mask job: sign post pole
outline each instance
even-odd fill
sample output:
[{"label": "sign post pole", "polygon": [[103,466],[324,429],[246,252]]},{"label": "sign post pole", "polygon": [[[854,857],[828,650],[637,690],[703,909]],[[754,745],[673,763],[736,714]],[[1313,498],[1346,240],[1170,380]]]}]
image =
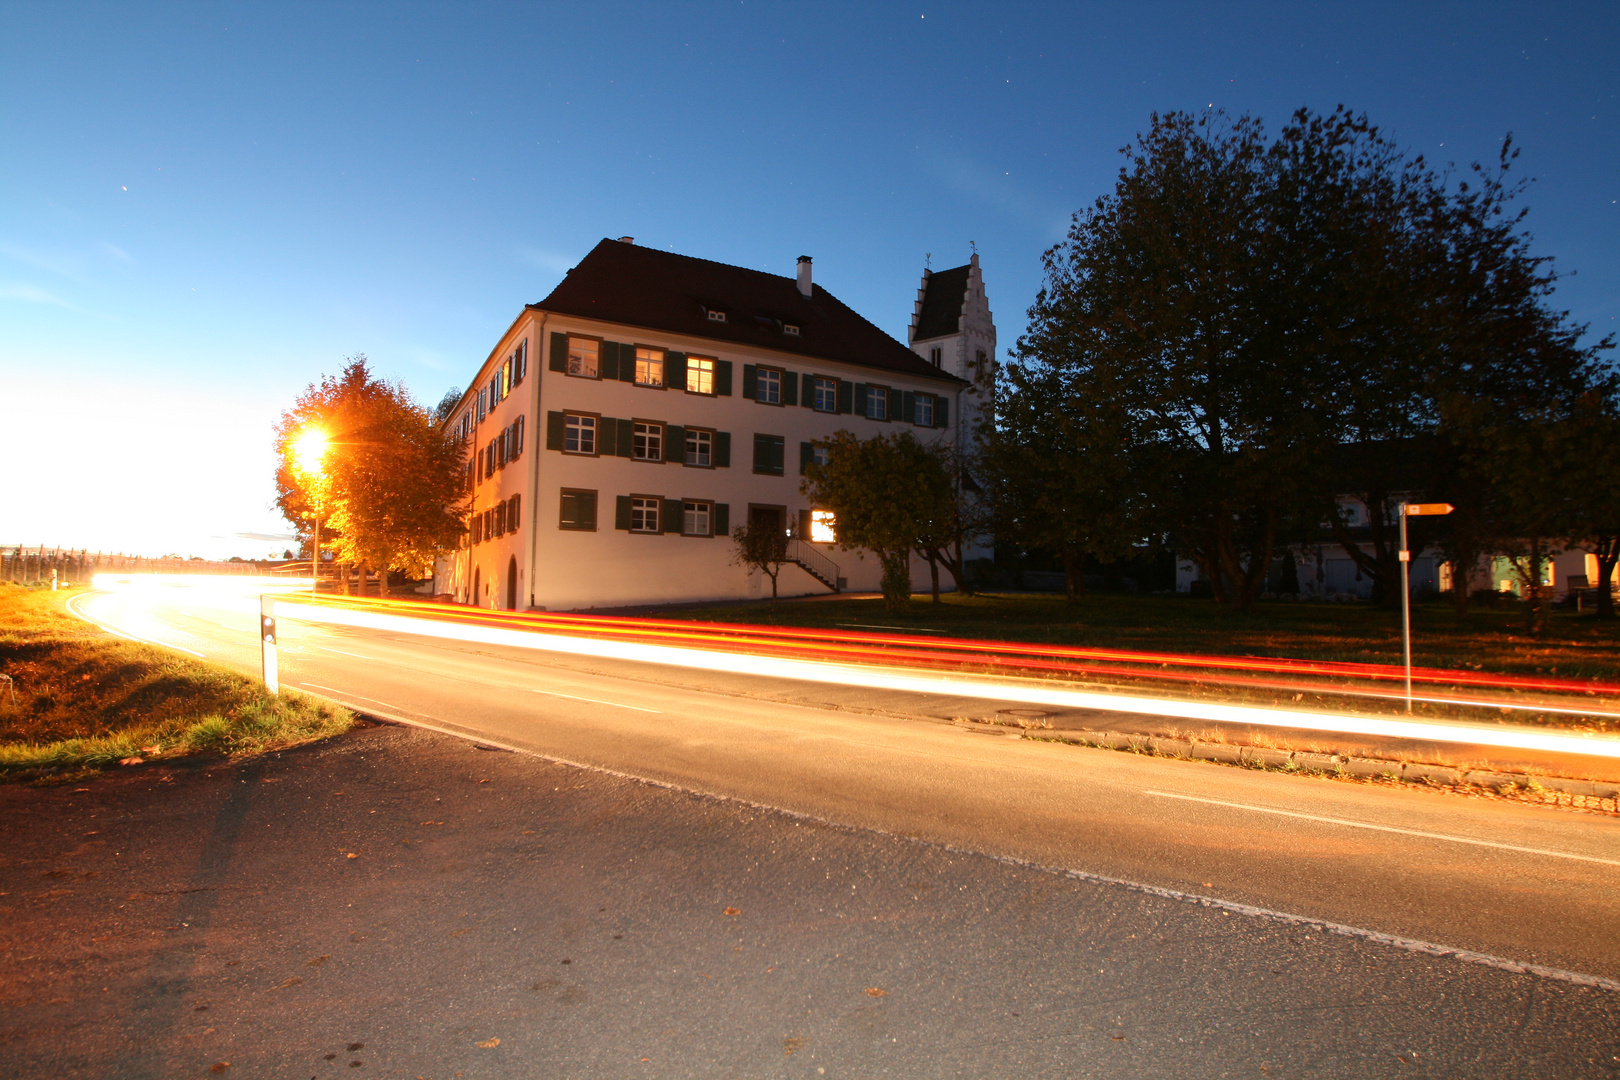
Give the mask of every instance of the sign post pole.
[{"label": "sign post pole", "polygon": [[279,694],[279,683],[277,659],[275,622],[272,596],[261,593],[260,618],[262,670],[264,685],[271,694]]},{"label": "sign post pole", "polygon": [[1405,707],[1408,714],[1413,713],[1410,607],[1410,584],[1409,573],[1411,557],[1408,545],[1407,520],[1408,516],[1443,516],[1451,513],[1455,507],[1446,503],[1413,504],[1404,502],[1398,507],[1399,525],[1399,558],[1401,573],[1401,592]]}]

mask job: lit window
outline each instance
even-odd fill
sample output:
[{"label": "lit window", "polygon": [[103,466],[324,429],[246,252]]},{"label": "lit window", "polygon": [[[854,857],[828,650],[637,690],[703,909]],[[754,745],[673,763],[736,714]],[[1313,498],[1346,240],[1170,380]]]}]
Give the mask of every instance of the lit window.
[{"label": "lit window", "polygon": [[829,448],[825,445],[813,445],[811,452],[811,462],[816,465],[821,466],[826,466],[830,461]]},{"label": "lit window", "polygon": [[716,361],[712,359],[693,357],[688,357],[686,368],[687,374],[686,390],[691,393],[714,394],[714,380]]},{"label": "lit window", "polygon": [[665,354],[663,350],[637,347],[636,352],[634,381],[637,385],[660,387],[664,386]]},{"label": "lit window", "polygon": [[930,427],[934,425],[934,399],[932,395],[918,394],[915,399],[914,412],[914,419],[916,424]]},{"label": "lit window", "polygon": [[650,532],[655,533],[659,531],[659,514],[662,500],[657,498],[634,497],[631,501],[631,532]]},{"label": "lit window", "polygon": [[705,430],[697,430],[688,428],[685,433],[685,464],[691,466],[710,467],[712,463],[713,433]]},{"label": "lit window", "polygon": [[632,457],[637,460],[656,461],[663,461],[663,425],[658,423],[636,422],[633,427],[632,448]]},{"label": "lit window", "polygon": [[596,454],[597,417],[585,416],[569,413],[565,418],[564,451],[569,453],[586,454]]},{"label": "lit window", "polygon": [[866,414],[868,418],[882,420],[888,418],[888,391],[885,387],[870,386],[866,388],[867,403]]},{"label": "lit window", "polygon": [[683,517],[682,530],[684,535],[705,536],[712,535],[711,515],[712,504],[705,501],[684,501],[683,506]]},{"label": "lit window", "polygon": [[832,543],[836,541],[835,525],[836,519],[833,512],[822,510],[814,510],[811,515],[810,540],[817,543]]},{"label": "lit window", "polygon": [[726,312],[711,309],[707,311],[707,320],[721,323],[725,323],[727,320]]},{"label": "lit window", "polygon": [[817,411],[833,413],[837,411],[837,380],[817,376],[814,381],[814,389],[813,408]]},{"label": "lit window", "polygon": [[780,371],[762,368],[757,371],[756,382],[756,400],[762,403],[777,404],[781,402],[782,375]]},{"label": "lit window", "polygon": [[503,398],[509,394],[514,382],[514,365],[512,360],[509,359],[504,362],[501,372],[501,395]]},{"label": "lit window", "polygon": [[599,374],[598,358],[599,354],[599,342],[594,339],[570,336],[568,347],[568,365],[567,374],[580,377],[597,378]]},{"label": "lit window", "polygon": [[561,496],[561,506],[559,528],[566,530],[577,530],[590,531],[596,529],[597,491],[563,489]]}]

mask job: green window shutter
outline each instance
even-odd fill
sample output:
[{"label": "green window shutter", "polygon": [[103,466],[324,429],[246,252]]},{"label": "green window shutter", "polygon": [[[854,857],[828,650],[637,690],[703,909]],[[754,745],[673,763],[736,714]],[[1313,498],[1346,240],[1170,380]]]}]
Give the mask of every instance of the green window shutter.
[{"label": "green window shutter", "polygon": [[808,540],[810,536],[812,513],[811,509],[801,509],[798,513],[798,535],[801,539]]},{"label": "green window shutter", "polygon": [[682,500],[676,499],[663,498],[660,519],[660,531],[668,533],[682,533],[684,529],[683,510]]},{"label": "green window shutter", "polygon": [[867,415],[867,386],[862,383],[856,383],[853,388],[854,406],[854,414],[863,417]]},{"label": "green window shutter", "polygon": [[888,397],[887,417],[892,420],[901,418],[903,403],[902,391],[895,389],[889,389]]},{"label": "green window shutter", "polygon": [[714,536],[729,536],[730,531],[729,522],[729,503],[714,503],[711,520]]},{"label": "green window shutter", "polygon": [[633,444],[633,421],[629,419],[619,419],[614,422],[617,429],[617,439],[616,456],[628,458],[632,456]]},{"label": "green window shutter", "polygon": [[615,529],[628,532],[631,526],[631,497],[626,495],[616,496]]},{"label": "green window shutter", "polygon": [[769,471],[770,455],[770,436],[756,433],[754,439],[753,470],[757,473]]},{"label": "green window shutter", "polygon": [[605,381],[616,381],[618,377],[619,365],[619,345],[615,342],[604,340],[599,344],[599,366],[598,375]]},{"label": "green window shutter", "polygon": [[902,395],[901,419],[909,423],[915,423],[915,405],[916,395],[910,391],[904,391]]},{"label": "green window shutter", "polygon": [[548,411],[547,416],[547,423],[546,446],[547,450],[562,450],[564,446],[565,434],[565,422],[564,413],[557,411]]},{"label": "green window shutter", "polygon": [[813,408],[815,404],[815,386],[816,376],[806,372],[802,377],[802,388],[800,396],[800,402],[804,407]]},{"label": "green window shutter", "polygon": [[561,333],[551,333],[550,370],[567,373],[568,335]]},{"label": "green window shutter", "polygon": [[842,414],[849,414],[853,412],[853,385],[845,380],[839,380],[836,388],[837,413]]},{"label": "green window shutter", "polygon": [[770,457],[769,468],[770,473],[774,475],[784,475],[785,467],[785,438],[777,436],[769,436]]},{"label": "green window shutter", "polygon": [[935,426],[942,428],[948,426],[949,398],[943,395],[935,395]]},{"label": "green window shutter", "polygon": [[745,364],[743,370],[742,396],[749,399],[755,399],[757,395],[757,369],[755,365]]},{"label": "green window shutter", "polygon": [[714,433],[713,454],[713,459],[715,467],[730,467],[730,459],[731,437],[729,432],[719,431]]},{"label": "green window shutter", "polygon": [[783,371],[781,376],[782,392],[782,404],[786,406],[798,406],[798,381],[791,371]]},{"label": "green window shutter", "polygon": [[665,386],[684,391],[686,386],[686,354],[679,352],[670,351],[665,354]]},{"label": "green window shutter", "polygon": [[622,343],[620,347],[620,363],[619,380],[623,382],[634,382],[635,376],[636,349],[633,343]]},{"label": "green window shutter", "polygon": [[799,471],[800,475],[805,475],[807,471],[807,467],[814,457],[814,450],[812,442],[800,442],[800,450]]},{"label": "green window shutter", "polygon": [[615,419],[602,417],[597,419],[596,446],[596,451],[599,456],[615,456],[617,452],[617,439],[618,429]]},{"label": "green window shutter", "polygon": [[718,360],[715,365],[715,373],[714,388],[717,396],[732,396],[732,361]]},{"label": "green window shutter", "polygon": [[683,426],[673,425],[666,425],[665,430],[664,460],[668,462],[683,463],[685,458],[685,432]]}]

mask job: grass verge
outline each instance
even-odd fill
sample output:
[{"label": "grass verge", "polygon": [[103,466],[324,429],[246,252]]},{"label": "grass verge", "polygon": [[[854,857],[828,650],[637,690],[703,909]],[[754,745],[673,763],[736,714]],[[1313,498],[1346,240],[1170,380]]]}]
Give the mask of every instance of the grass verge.
[{"label": "grass verge", "polygon": [[0,673],[11,677],[14,693],[0,680],[0,781],[72,779],[124,761],[198,754],[245,755],[286,748],[347,731],[355,720],[347,710],[289,690],[272,696],[255,680],[220,666],[108,635],[66,611],[66,601],[74,594],[0,584]]}]

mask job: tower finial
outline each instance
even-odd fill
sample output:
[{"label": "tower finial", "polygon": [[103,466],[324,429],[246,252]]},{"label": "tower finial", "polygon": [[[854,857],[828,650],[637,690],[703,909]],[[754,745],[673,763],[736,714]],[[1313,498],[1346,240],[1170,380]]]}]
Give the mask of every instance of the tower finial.
[{"label": "tower finial", "polygon": [[931,269],[931,253],[925,253],[925,269]]},{"label": "tower finial", "polygon": [[976,255],[977,251],[976,242],[970,239],[970,249],[971,253]]}]

